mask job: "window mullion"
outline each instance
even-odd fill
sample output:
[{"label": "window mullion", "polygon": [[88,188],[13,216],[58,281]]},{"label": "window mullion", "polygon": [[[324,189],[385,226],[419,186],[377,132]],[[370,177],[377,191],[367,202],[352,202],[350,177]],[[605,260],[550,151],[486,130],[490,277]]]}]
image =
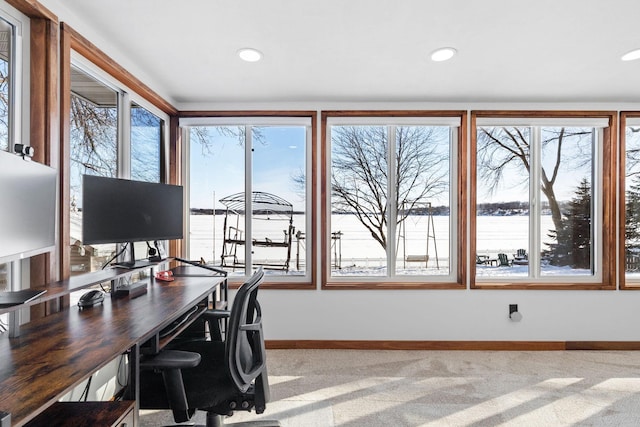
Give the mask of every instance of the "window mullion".
[{"label": "window mullion", "polygon": [[191,176],[188,172],[191,166],[191,131],[189,127],[183,127],[178,131],[180,131],[183,143],[182,148],[183,155],[179,161],[181,162],[181,170],[182,174],[179,178],[187,190],[184,193],[184,219],[185,252],[187,256],[187,259],[193,259],[190,249],[191,247],[191,234],[189,231],[191,228],[191,224],[190,205],[192,183],[191,180]]},{"label": "window mullion", "polygon": [[[312,220],[313,212],[313,198],[316,196],[313,194],[314,188],[312,184],[314,181],[313,174],[316,174],[315,166],[312,161],[314,157],[313,151],[315,147],[310,143],[313,139],[312,126],[308,125],[305,128],[305,176],[308,177],[305,181],[305,220],[306,240],[307,244],[304,247],[304,261],[306,266],[310,262],[324,265],[326,262],[319,257],[313,260],[312,256],[315,252],[311,249],[318,246],[318,239],[315,237],[320,235],[317,228],[313,228],[315,224]],[[311,281],[316,280],[316,277],[311,276],[311,269],[305,269],[305,277],[311,277]],[[332,204],[328,203],[329,207]],[[321,250],[318,250],[319,255]],[[329,258],[329,265],[331,263]]]},{"label": "window mullion", "polygon": [[529,189],[530,193],[529,224],[529,277],[536,279],[540,278],[541,232],[541,205],[540,201],[541,197],[541,141],[541,128],[536,126],[530,128],[531,141],[529,145],[530,155],[530,182]]},{"label": "window mullion", "polygon": [[[458,164],[457,160],[459,155],[458,150],[459,127],[450,127],[449,135],[450,145],[449,176],[450,183],[449,186],[449,228],[450,242],[459,242],[463,236],[458,236],[458,218],[463,217],[465,221],[468,221],[467,212],[462,212],[458,211],[458,203],[457,199],[458,195],[456,191],[450,189],[457,189],[459,184],[458,179],[462,171],[458,170]],[[458,269],[458,263],[462,262],[457,255],[458,249],[456,244],[449,244],[449,250],[448,254],[449,260],[449,276],[453,281],[456,277],[455,273]]]},{"label": "window mullion", "polygon": [[387,126],[387,133],[388,146],[387,155],[387,177],[387,192],[388,196],[387,201],[387,236],[388,236],[386,253],[387,259],[387,277],[396,276],[396,232],[397,214],[396,199],[397,201],[396,190],[396,126]]},{"label": "window mullion", "polygon": [[252,259],[253,248],[252,240],[252,215],[253,211],[252,200],[252,159],[254,150],[253,149],[252,126],[248,125],[244,127],[245,137],[245,231],[245,273],[248,277],[251,273],[253,260]]},{"label": "window mullion", "polygon": [[118,165],[117,176],[121,178],[131,178],[131,150],[130,141],[131,143],[130,132],[131,123],[130,98],[126,92],[118,92],[117,115],[117,140],[117,148],[118,146],[117,161]]},{"label": "window mullion", "polygon": [[591,214],[592,218],[591,225],[592,268],[592,274],[597,277],[601,278],[604,270],[602,263],[602,253],[604,249],[602,242],[602,236],[604,231],[602,217],[603,200],[602,196],[604,185],[603,178],[603,174],[598,172],[603,170],[603,143],[603,130],[599,128],[594,128],[592,132],[592,151],[594,154],[592,160],[592,168],[591,195],[592,193]]}]

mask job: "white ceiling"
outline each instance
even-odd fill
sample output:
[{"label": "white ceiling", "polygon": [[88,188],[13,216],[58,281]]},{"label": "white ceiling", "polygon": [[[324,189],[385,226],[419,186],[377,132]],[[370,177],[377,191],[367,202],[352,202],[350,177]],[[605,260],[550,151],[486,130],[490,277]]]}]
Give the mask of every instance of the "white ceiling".
[{"label": "white ceiling", "polygon": [[[57,0],[70,9],[76,22],[69,22],[75,29],[89,28],[120,51],[116,55],[153,77],[154,89],[176,104],[195,102],[528,102],[640,102],[640,61],[622,62],[621,55],[640,46],[640,0],[339,0],[102,0]],[[434,49],[444,46],[456,47],[458,55],[448,62],[434,63],[428,57]],[[237,49],[250,46],[264,52],[264,59],[257,63],[245,63],[236,56]],[[42,0],[56,13],[56,0]]]}]

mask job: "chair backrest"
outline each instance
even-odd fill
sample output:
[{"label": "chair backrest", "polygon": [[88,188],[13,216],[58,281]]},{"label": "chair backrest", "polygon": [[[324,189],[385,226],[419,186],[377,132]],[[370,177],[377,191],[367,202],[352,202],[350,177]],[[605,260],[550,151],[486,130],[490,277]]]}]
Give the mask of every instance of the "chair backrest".
[{"label": "chair backrest", "polygon": [[498,255],[499,261],[501,266],[508,266],[509,264],[507,255],[503,253],[499,253]]},{"label": "chair backrest", "polygon": [[238,289],[233,301],[228,326],[228,333],[226,339],[225,358],[227,362],[228,373],[238,390],[243,393],[247,391],[255,379],[263,374],[260,380],[269,390],[266,375],[266,355],[262,325],[261,309],[257,299],[258,288],[264,277],[264,273],[261,267],[252,277]]}]

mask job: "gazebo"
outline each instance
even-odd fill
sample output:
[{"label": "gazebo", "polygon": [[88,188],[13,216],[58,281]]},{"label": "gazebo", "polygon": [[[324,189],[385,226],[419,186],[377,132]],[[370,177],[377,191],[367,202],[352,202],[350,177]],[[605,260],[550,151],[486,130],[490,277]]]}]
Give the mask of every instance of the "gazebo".
[{"label": "gazebo", "polygon": [[[245,207],[247,202],[245,192],[232,194],[219,200],[226,208],[223,229],[223,242],[221,260],[221,267],[241,268],[245,266],[244,252],[241,248],[245,247],[248,243],[257,248],[273,248],[282,251],[279,255],[260,261],[252,260],[252,265],[261,266],[268,269],[288,271],[291,257],[292,242],[295,231],[293,223],[293,205],[285,199],[270,193],[255,191],[251,193],[252,220],[282,221],[284,226],[282,239],[278,236],[270,236],[252,237],[249,243],[244,230]],[[256,236],[257,232],[253,231],[252,236]]]}]

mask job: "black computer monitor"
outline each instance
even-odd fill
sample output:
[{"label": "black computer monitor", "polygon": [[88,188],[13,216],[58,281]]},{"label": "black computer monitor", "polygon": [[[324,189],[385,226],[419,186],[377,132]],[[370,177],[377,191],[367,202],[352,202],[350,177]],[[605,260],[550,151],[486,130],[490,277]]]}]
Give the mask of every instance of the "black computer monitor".
[{"label": "black computer monitor", "polygon": [[133,242],[182,239],[184,226],[183,215],[183,187],[179,186],[88,175],[83,175],[82,207],[83,244],[130,243],[131,264],[135,263],[135,255],[133,255]]}]

